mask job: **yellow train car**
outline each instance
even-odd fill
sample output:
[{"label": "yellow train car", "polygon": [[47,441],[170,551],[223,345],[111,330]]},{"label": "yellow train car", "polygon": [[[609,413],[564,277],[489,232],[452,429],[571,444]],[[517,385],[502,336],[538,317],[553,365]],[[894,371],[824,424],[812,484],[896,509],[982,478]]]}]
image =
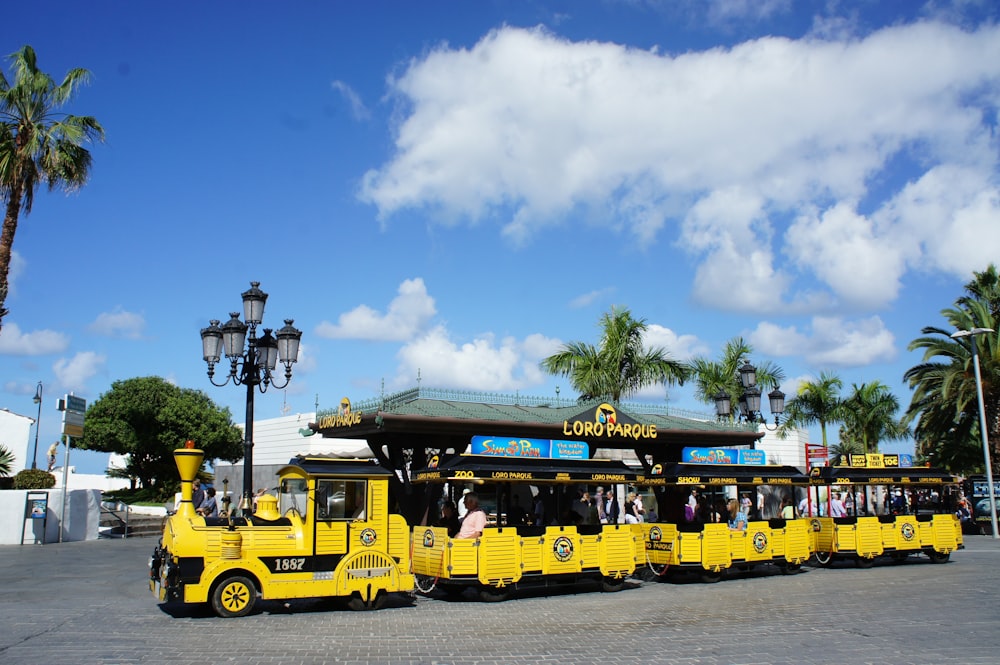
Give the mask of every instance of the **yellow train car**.
[{"label": "yellow train car", "polygon": [[208,518],[197,515],[192,504],[192,483],[204,457],[201,450],[185,447],[174,452],[181,479],[182,497],[178,511],[166,520],[163,535],[150,560],[150,589],[161,602],[208,603],[222,617],[244,616],[252,610],[257,599],[284,599],[326,597],[344,598],[352,609],[375,609],[383,604],[388,593],[413,591],[413,576],[410,572],[408,525],[401,516],[389,513],[388,480],[392,473],[371,461],[333,459],[322,457],[297,457],[279,471],[278,495],[266,494],[258,498],[257,512],[243,518]]},{"label": "yellow train car", "polygon": [[[633,524],[582,524],[571,518],[544,525],[510,524],[505,510],[499,509],[478,538],[451,538],[446,527],[414,526],[412,530],[412,561],[418,589],[427,593],[436,587],[452,593],[474,588],[484,601],[504,600],[517,588],[571,583],[589,579],[600,581],[607,592],[621,589],[636,567],[636,532]],[[448,483],[453,487],[473,486],[479,496],[496,496],[495,507],[505,506],[512,486],[607,486],[634,481],[635,473],[621,462],[584,459],[507,458],[485,455],[459,455],[441,464],[417,472],[415,483]],[[569,516],[567,511],[557,509],[556,515]]]},{"label": "yellow train car", "polygon": [[[697,572],[705,582],[717,582],[726,570],[733,568],[745,569],[764,564],[776,565],[784,572],[796,572],[812,555],[809,520],[799,519],[787,520],[778,518],[766,520],[749,520],[744,529],[731,529],[728,523],[704,523],[698,520],[639,524],[644,562],[659,575],[678,568]],[[701,464],[678,463],[658,473],[639,475],[636,484],[643,487],[707,488],[772,486],[788,487],[808,485],[810,479],[793,467],[771,465]]]},{"label": "yellow train car", "polygon": [[[856,496],[854,504],[870,501],[868,487],[875,486],[881,488],[879,494],[888,498],[888,502],[882,502],[846,515],[831,516],[834,511],[826,510],[824,515],[810,518],[816,559],[821,565],[830,566],[838,559],[851,560],[859,567],[866,568],[872,566],[876,558],[884,556],[900,561],[911,555],[924,554],[934,563],[946,563],[953,551],[964,547],[962,529],[952,500],[957,497],[958,478],[944,471],[928,467],[900,467],[894,464],[898,455],[852,455],[848,459],[850,466],[822,467],[811,470],[812,485],[831,487]],[[931,502],[917,505],[903,501],[894,506],[895,497],[912,496],[918,489],[937,498]]]}]

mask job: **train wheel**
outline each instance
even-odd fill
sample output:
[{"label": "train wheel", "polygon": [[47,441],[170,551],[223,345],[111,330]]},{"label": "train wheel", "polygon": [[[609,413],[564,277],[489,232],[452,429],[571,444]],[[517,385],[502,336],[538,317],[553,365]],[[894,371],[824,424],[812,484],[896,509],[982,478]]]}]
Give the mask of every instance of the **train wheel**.
[{"label": "train wheel", "polygon": [[939,564],[945,563],[949,561],[950,557],[950,553],[942,553],[932,549],[926,550],[926,552],[932,563]]},{"label": "train wheel", "polygon": [[702,582],[707,583],[716,583],[720,581],[722,576],[722,571],[711,571],[705,570],[700,573],[700,578]]},{"label": "train wheel", "polygon": [[348,599],[347,604],[348,608],[354,611],[366,611],[379,609],[384,605],[386,598],[386,593],[383,591],[378,591],[371,603],[366,602],[360,595],[353,595]]},{"label": "train wheel", "polygon": [[833,557],[831,552],[822,552],[818,551],[815,553],[816,561],[822,566],[827,567],[831,566],[833,561]]},{"label": "train wheel", "polygon": [[508,587],[500,587],[486,586],[480,589],[479,594],[480,599],[484,602],[501,602],[509,599],[510,591]]},{"label": "train wheel", "polygon": [[606,592],[616,592],[622,590],[625,584],[625,578],[604,577],[602,580],[602,590]]},{"label": "train wheel", "polygon": [[245,616],[251,611],[255,603],[257,591],[253,582],[244,576],[233,576],[225,580],[216,586],[211,598],[211,606],[218,616],[228,618]]},{"label": "train wheel", "polygon": [[855,559],[855,563],[856,567],[865,569],[870,568],[874,565],[874,557],[869,558],[858,555]]}]

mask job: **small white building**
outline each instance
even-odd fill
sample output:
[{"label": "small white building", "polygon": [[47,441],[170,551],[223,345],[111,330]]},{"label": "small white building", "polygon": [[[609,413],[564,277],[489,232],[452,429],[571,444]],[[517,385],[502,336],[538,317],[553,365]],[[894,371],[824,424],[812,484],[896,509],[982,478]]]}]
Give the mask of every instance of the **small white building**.
[{"label": "small white building", "polygon": [[[31,468],[31,457],[34,440],[30,438],[31,429],[35,422],[34,418],[14,413],[5,408],[0,410],[0,443],[14,454],[14,463],[11,469],[11,476],[26,468]],[[39,453],[44,456],[45,448]],[[47,464],[39,464],[44,469]],[[40,441],[39,446],[43,446]]]}]

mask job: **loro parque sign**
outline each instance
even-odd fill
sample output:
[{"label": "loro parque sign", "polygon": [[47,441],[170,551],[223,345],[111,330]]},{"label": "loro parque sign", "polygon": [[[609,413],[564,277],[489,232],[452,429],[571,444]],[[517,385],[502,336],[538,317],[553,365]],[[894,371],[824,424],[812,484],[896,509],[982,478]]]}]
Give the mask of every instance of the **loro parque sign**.
[{"label": "loro parque sign", "polygon": [[657,429],[655,424],[641,424],[625,414],[619,414],[616,408],[608,403],[602,403],[592,412],[586,412],[571,420],[563,421],[563,434],[567,436],[580,437],[608,438],[655,439],[657,435]]}]

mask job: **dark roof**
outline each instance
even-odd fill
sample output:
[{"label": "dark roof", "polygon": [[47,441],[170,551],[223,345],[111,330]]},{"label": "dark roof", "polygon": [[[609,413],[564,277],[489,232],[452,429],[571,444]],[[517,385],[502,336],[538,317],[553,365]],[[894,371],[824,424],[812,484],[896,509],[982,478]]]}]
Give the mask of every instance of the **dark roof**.
[{"label": "dark roof", "polygon": [[320,411],[312,427],[328,438],[369,438],[394,433],[469,437],[475,435],[584,440],[601,447],[633,447],[637,444],[712,445],[750,445],[763,436],[754,427],[717,421],[713,416],[679,411],[658,404],[620,403],[615,406],[624,418],[656,427],[657,438],[639,442],[626,437],[586,437],[563,432],[564,423],[595,410],[602,400],[580,403],[574,400],[537,398],[515,395],[482,394],[422,389],[415,389],[352,404],[352,413],[362,415],[349,425],[324,426],[324,418],[336,414],[336,410]]},{"label": "dark roof", "polygon": [[631,482],[636,478],[636,472],[618,460],[527,458],[518,458],[482,455],[458,455],[437,466],[418,471],[413,482],[444,482],[453,480],[470,481],[545,483],[566,483]]},{"label": "dark roof", "polygon": [[393,472],[383,467],[373,460],[366,460],[348,459],[322,455],[314,455],[304,456],[300,455],[290,460],[288,465],[279,470],[278,475],[282,473],[290,466],[298,467],[309,475],[320,476],[393,476]]},{"label": "dark roof", "polygon": [[714,464],[694,464],[678,463],[668,467],[658,474],[641,475],[636,482],[641,485],[713,485],[718,486],[741,485],[805,485],[809,483],[809,477],[802,473],[796,467],[773,465],[736,465]]},{"label": "dark roof", "polygon": [[812,480],[814,484],[837,485],[868,484],[903,484],[927,484],[931,485],[960,483],[960,479],[944,470],[928,467],[899,467],[877,468],[845,467],[819,467],[812,470]]}]

